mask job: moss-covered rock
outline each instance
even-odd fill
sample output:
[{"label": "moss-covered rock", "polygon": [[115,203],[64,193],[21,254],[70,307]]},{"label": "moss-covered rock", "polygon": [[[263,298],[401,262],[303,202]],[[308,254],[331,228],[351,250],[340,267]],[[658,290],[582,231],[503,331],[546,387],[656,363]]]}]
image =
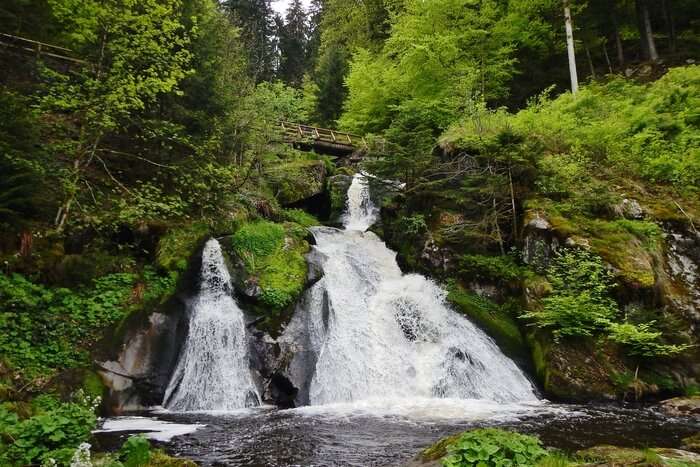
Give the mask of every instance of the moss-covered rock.
[{"label": "moss-covered rock", "polygon": [[209,234],[210,230],[209,226],[203,223],[193,223],[188,225],[172,229],[164,236],[159,240],[156,255],[156,264],[166,271],[174,271],[180,273],[186,270],[188,266],[188,261],[202,240]]},{"label": "moss-covered rock", "polygon": [[612,400],[617,396],[618,388],[611,376],[617,372],[621,373],[630,371],[621,358],[616,348],[604,340],[598,341],[591,339],[571,339],[555,342],[547,332],[538,331],[528,336],[533,360],[538,378],[547,396],[552,399],[569,401]]},{"label": "moss-covered rock", "polygon": [[340,222],[342,214],[345,210],[347,194],[348,189],[352,182],[352,175],[338,174],[328,178],[327,187],[330,199],[331,208],[330,221],[332,223]]},{"label": "moss-covered rock", "polygon": [[678,397],[662,401],[660,404],[661,409],[668,414],[674,416],[692,416],[700,419],[700,396],[693,396],[689,397]]},{"label": "moss-covered rock", "polygon": [[242,225],[224,244],[231,260],[234,284],[238,292],[252,301],[255,306],[255,312],[265,317],[269,330],[277,328],[286,314],[281,312],[287,310],[299,297],[305,288],[307,277],[307,264],[304,256],[310,249],[307,239],[308,231],[297,223],[288,222],[281,224],[261,220]]},{"label": "moss-covered rock", "polygon": [[529,365],[530,361],[528,347],[512,312],[513,306],[499,305],[485,297],[482,297],[459,286],[450,288],[447,299],[459,311],[467,316],[490,335],[507,355],[518,361]]},{"label": "moss-covered rock", "polygon": [[327,169],[323,160],[298,159],[292,161],[279,163],[267,169],[267,174],[269,178],[269,183],[279,203],[284,206],[292,204],[322,193],[325,189],[327,173]]},{"label": "moss-covered rock", "polygon": [[700,431],[694,435],[682,439],[681,449],[697,453],[700,453]]},{"label": "moss-covered rock", "polygon": [[601,445],[576,452],[578,456],[585,461],[593,462],[593,465],[620,466],[636,465],[643,466],[662,466],[667,465],[680,467],[685,466],[689,467],[700,465],[700,455],[695,453],[678,449],[660,448],[639,449],[609,445]]}]

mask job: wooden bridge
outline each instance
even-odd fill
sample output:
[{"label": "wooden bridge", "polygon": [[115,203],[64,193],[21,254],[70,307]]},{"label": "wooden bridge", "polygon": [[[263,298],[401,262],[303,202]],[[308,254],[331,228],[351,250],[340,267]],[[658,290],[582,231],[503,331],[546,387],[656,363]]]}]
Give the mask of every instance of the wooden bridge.
[{"label": "wooden bridge", "polygon": [[365,139],[361,136],[344,132],[296,123],[286,122],[279,122],[280,127],[285,142],[292,144],[295,148],[303,150],[313,150],[316,152],[341,157],[358,155],[368,148]]},{"label": "wooden bridge", "polygon": [[89,64],[87,61],[72,57],[73,51],[66,48],[29,39],[8,34],[0,33],[0,50],[24,54],[33,56],[38,59],[44,57],[54,60],[60,61],[69,65],[85,65]]}]

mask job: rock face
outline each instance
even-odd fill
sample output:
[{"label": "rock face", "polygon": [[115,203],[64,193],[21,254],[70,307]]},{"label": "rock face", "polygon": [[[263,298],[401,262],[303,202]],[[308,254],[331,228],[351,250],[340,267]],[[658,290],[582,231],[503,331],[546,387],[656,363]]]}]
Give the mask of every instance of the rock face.
[{"label": "rock face", "polygon": [[181,344],[187,336],[187,323],[183,306],[172,314],[153,313],[148,316],[146,321],[134,326],[127,332],[115,359],[98,362],[100,369],[99,373],[108,390],[105,406],[109,413],[118,413],[141,410],[161,403],[172,372],[177,362]]},{"label": "rock face", "polygon": [[332,224],[341,224],[346,202],[347,192],[352,182],[353,177],[349,175],[339,174],[328,178],[327,187],[330,199],[331,211],[329,221]]},{"label": "rock face", "polygon": [[525,263],[532,266],[536,269],[543,270],[548,266],[554,254],[559,246],[559,242],[549,222],[544,218],[537,215],[528,221],[525,226],[524,241],[522,256]]}]

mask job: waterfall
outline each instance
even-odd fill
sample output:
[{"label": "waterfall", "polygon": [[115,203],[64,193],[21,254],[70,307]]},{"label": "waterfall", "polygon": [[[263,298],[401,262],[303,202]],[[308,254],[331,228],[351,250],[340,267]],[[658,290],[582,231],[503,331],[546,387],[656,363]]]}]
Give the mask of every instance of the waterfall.
[{"label": "waterfall", "polygon": [[211,238],[205,245],[202,252],[201,283],[199,292],[190,307],[189,332],[178,362],[165,393],[164,404],[168,409],[178,411],[207,410],[230,410],[259,404],[259,397],[250,371],[247,338],[243,313],[231,295],[231,282],[219,242]]},{"label": "waterfall", "polygon": [[[445,300],[445,292],[432,281],[418,274],[402,274],[392,251],[373,233],[364,231],[375,221],[377,211],[370,198],[367,183],[363,176],[356,174],[348,191],[347,211],[344,220],[345,230],[323,227],[312,228],[317,250],[325,259],[323,266],[324,277],[307,292],[285,338],[307,347],[302,354],[313,354],[311,380],[307,385],[309,404],[322,404],[357,401],[375,398],[390,399],[426,398],[490,399],[501,402],[536,401],[532,385],[518,367],[502,353],[494,342],[472,323],[449,308]],[[303,368],[304,363],[292,362],[290,368]]]},{"label": "waterfall", "polygon": [[378,210],[371,201],[368,180],[361,174],[355,174],[347,193],[346,211],[343,217],[343,224],[346,230],[352,230],[365,231],[376,221],[378,214]]}]

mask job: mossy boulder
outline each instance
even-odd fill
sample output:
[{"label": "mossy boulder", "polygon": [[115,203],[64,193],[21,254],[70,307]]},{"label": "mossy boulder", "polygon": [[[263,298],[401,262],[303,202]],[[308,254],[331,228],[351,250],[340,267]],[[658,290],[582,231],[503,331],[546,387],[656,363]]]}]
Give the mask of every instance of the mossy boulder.
[{"label": "mossy boulder", "polygon": [[210,230],[208,225],[201,223],[195,223],[172,229],[159,240],[156,255],[156,264],[165,271],[174,271],[179,273],[183,272],[187,269],[189,260],[203,239],[209,235]]},{"label": "mossy boulder", "polygon": [[631,371],[621,359],[617,348],[606,341],[580,338],[564,340],[556,342],[548,332],[538,331],[529,335],[528,338],[537,375],[547,397],[557,400],[580,402],[592,400],[615,400],[619,390],[611,376],[616,373],[623,373]]},{"label": "mossy boulder", "polygon": [[700,396],[692,396],[688,397],[677,397],[660,402],[660,406],[663,411],[672,416],[691,416],[700,419]]},{"label": "mossy boulder", "polygon": [[589,462],[587,465],[606,466],[626,466],[630,465],[649,466],[662,466],[666,465],[675,466],[695,466],[700,465],[700,454],[695,453],[678,449],[664,448],[659,448],[639,449],[609,445],[600,445],[576,452],[578,457]]},{"label": "mossy boulder", "polygon": [[468,317],[494,339],[505,354],[522,364],[529,366],[531,362],[527,344],[516,321],[513,311],[513,303],[500,305],[473,292],[467,290],[460,286],[450,288],[447,298],[454,308]]},{"label": "mossy boulder", "polygon": [[682,439],[681,449],[697,453],[700,453],[700,431],[694,435]]},{"label": "mossy boulder", "polygon": [[327,187],[330,199],[331,208],[330,221],[332,223],[336,223],[341,221],[341,217],[345,210],[347,196],[347,192],[352,182],[353,177],[351,175],[339,174],[328,178]]},{"label": "mossy boulder", "polygon": [[277,328],[284,312],[298,299],[305,287],[307,279],[307,265],[304,255],[311,249],[307,239],[308,231],[302,226],[294,222],[276,223],[260,220],[242,225],[230,238],[223,242],[232,264],[232,277],[236,290],[255,305],[254,311],[265,317],[271,327]]},{"label": "mossy boulder", "polygon": [[281,205],[286,206],[299,202],[305,199],[310,198],[323,192],[326,185],[326,178],[328,174],[326,166],[323,160],[316,160],[300,159],[287,162],[281,162],[268,169],[269,183],[277,199]]}]

